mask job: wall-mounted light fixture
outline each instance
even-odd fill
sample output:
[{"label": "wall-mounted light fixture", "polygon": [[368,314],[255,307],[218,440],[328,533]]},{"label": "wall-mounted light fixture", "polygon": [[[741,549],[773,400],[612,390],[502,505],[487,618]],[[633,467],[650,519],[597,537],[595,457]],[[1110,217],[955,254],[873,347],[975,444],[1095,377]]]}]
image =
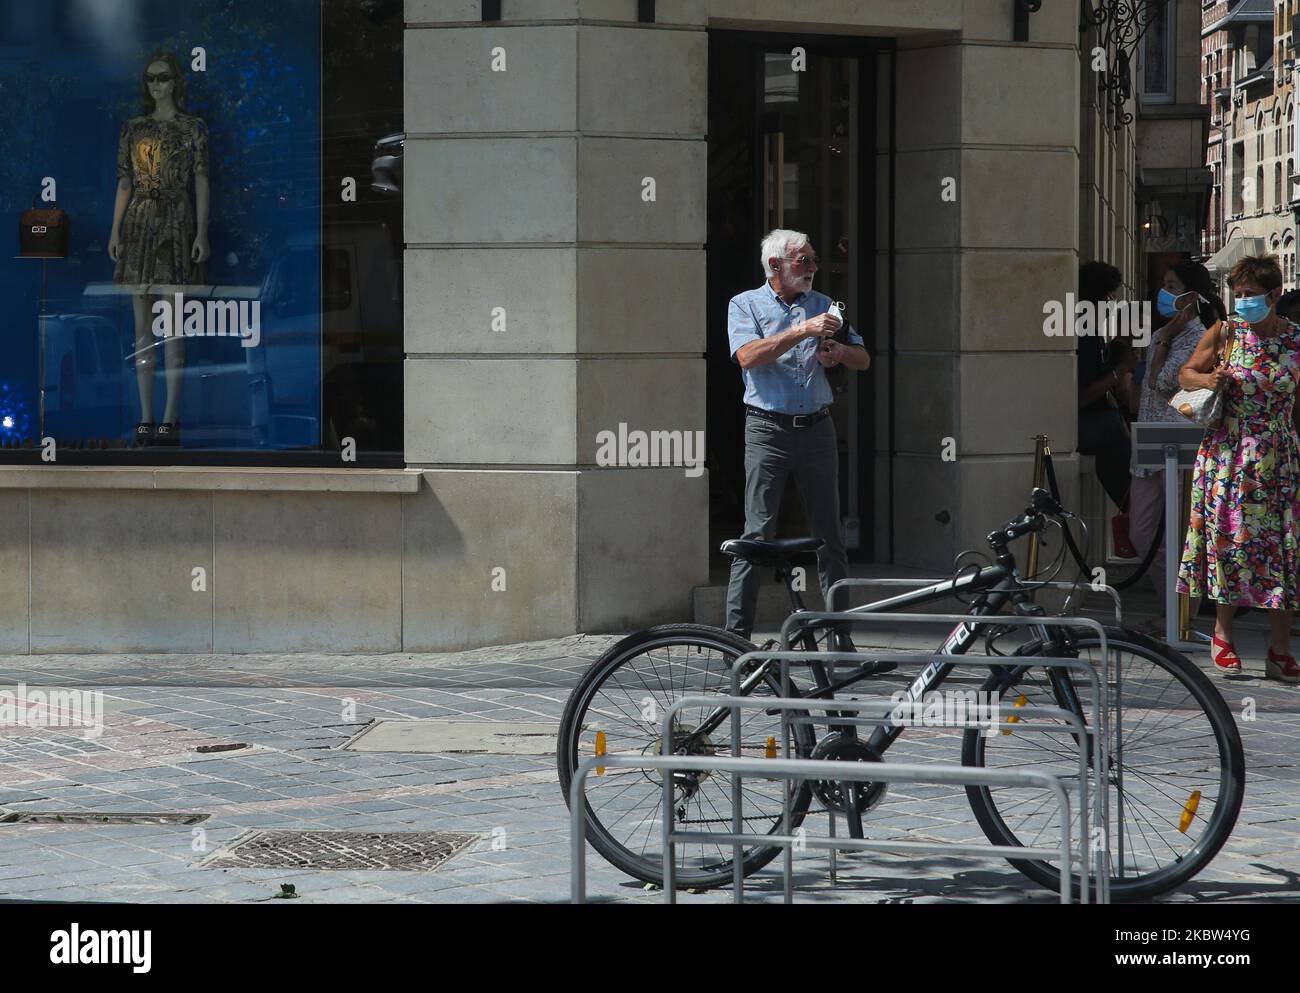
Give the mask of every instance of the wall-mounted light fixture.
[{"label": "wall-mounted light fixture", "polygon": [[[1110,101],[1114,114],[1115,128],[1121,128],[1134,121],[1134,115],[1126,111],[1126,103],[1132,95],[1131,65],[1139,45],[1149,26],[1158,19],[1168,5],[1169,0],[1083,0],[1080,34],[1096,27],[1100,33],[1099,46],[1106,54],[1107,68],[1099,73],[1099,89]],[[1091,65],[1091,57],[1085,48],[1085,63]]]}]

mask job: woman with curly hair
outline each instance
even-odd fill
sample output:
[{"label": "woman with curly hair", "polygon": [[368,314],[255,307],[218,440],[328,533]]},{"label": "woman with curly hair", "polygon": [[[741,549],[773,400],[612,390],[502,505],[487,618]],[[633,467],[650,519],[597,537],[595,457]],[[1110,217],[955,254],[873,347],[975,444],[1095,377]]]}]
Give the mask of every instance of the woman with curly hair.
[{"label": "woman with curly hair", "polygon": [[1300,328],[1274,312],[1284,279],[1275,257],[1244,257],[1228,277],[1235,299],[1235,313],[1227,319],[1223,335],[1215,327],[1205,332],[1179,377],[1184,389],[1222,388],[1226,408],[1221,426],[1206,432],[1196,460],[1192,486],[1190,519],[1179,572],[1178,592],[1207,597],[1217,605],[1213,652],[1215,665],[1224,673],[1241,673],[1242,663],[1232,644],[1232,621],[1239,604],[1267,610],[1271,634],[1265,669],[1266,677],[1300,683],[1300,671],[1289,645],[1292,612],[1300,606],[1300,555],[1295,528],[1300,520],[1300,447],[1294,422],[1295,394],[1300,378]]}]

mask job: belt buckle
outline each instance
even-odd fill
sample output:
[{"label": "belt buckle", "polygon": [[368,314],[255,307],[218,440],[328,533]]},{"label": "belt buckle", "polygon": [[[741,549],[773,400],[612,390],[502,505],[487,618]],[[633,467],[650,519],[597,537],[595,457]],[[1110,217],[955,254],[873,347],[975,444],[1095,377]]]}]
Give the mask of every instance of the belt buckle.
[{"label": "belt buckle", "polygon": [[801,422],[814,416],[813,414],[802,414],[800,415],[792,415],[792,427],[802,428],[808,425]]}]

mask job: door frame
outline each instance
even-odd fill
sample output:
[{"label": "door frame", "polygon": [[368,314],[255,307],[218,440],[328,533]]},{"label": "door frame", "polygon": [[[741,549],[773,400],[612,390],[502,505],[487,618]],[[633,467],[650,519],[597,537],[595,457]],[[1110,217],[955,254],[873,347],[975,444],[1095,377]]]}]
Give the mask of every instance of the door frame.
[{"label": "door frame", "polygon": [[[753,116],[751,147],[755,150],[753,188],[761,192],[764,166],[761,103],[764,82],[761,52],[803,47],[810,56],[818,54],[858,58],[858,127],[859,143],[857,236],[859,243],[857,279],[862,314],[856,324],[873,356],[887,355],[887,425],[889,468],[891,478],[895,449],[894,358],[896,338],[894,321],[895,253],[894,221],[895,163],[896,42],[886,37],[774,32],[709,28],[708,33],[710,49],[715,43],[747,48],[752,56],[752,91],[760,105]],[[876,459],[882,453],[877,441],[876,392],[859,379],[856,402],[857,462],[857,505],[841,507],[841,518],[856,517],[860,523],[857,557],[872,561],[883,554],[892,562],[894,507],[892,479],[888,487],[887,527],[888,548],[878,548],[875,539],[881,508],[875,507]],[[883,280],[877,278],[875,259],[880,246],[877,234],[878,183],[887,183],[885,239],[886,269]],[[877,58],[887,54],[887,105],[882,116]],[[764,205],[758,196],[751,205],[751,229],[763,237]],[[880,328],[876,315],[880,293],[887,293],[886,326]],[[887,169],[876,168],[884,125]]]}]

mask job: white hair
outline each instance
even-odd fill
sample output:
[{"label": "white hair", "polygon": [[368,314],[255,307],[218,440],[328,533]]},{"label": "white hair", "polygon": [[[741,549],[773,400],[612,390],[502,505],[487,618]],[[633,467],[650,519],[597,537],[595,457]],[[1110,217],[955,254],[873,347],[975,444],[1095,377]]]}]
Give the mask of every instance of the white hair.
[{"label": "white hair", "polygon": [[761,260],[764,272],[767,277],[771,278],[774,274],[769,262],[771,257],[787,258],[787,252],[811,242],[808,236],[802,232],[786,229],[773,229],[763,240],[761,246]]}]

